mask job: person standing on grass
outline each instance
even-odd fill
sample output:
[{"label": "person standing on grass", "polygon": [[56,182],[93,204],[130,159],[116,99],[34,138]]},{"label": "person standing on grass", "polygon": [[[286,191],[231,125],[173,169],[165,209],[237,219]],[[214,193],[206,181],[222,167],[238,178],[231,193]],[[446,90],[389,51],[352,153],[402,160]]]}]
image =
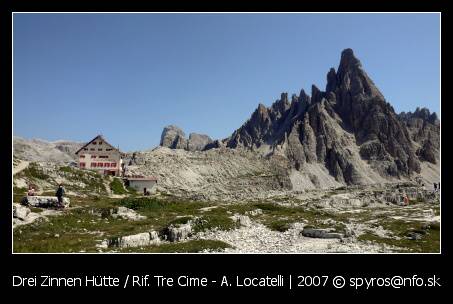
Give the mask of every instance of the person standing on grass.
[{"label": "person standing on grass", "polygon": [[63,197],[65,193],[65,191],[63,187],[63,184],[60,183],[58,188],[56,192],[56,195],[58,199],[58,207],[63,208],[64,206],[63,201]]}]

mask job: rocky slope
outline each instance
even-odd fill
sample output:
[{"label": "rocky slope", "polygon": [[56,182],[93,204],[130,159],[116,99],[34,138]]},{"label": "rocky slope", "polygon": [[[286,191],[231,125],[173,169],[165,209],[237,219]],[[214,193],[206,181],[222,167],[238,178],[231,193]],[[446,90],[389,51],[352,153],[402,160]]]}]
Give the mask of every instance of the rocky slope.
[{"label": "rocky slope", "polygon": [[31,140],[19,137],[13,137],[13,155],[15,158],[27,161],[40,162],[69,163],[76,160],[76,156],[74,153],[84,144],[71,141],[56,141],[52,142],[39,139],[31,139]]},{"label": "rocky slope", "polygon": [[292,190],[292,185],[289,175],[289,164],[285,158],[277,157],[265,158],[258,154],[250,151],[229,149],[224,148],[205,151],[186,151],[182,149],[170,149],[166,147],[158,147],[148,152],[138,152],[127,155],[125,162],[131,164],[127,168],[127,173],[134,174],[149,175],[158,177],[158,188],[162,191],[173,195],[192,196],[197,199],[218,200],[231,200],[240,199],[252,195],[267,195],[274,191]]},{"label": "rocky slope", "polygon": [[408,129],[411,139],[416,145],[416,153],[420,159],[432,163],[437,164],[440,153],[440,121],[435,113],[431,113],[427,108],[417,108],[414,113],[410,112],[407,113],[403,112],[399,115],[399,118]]}]

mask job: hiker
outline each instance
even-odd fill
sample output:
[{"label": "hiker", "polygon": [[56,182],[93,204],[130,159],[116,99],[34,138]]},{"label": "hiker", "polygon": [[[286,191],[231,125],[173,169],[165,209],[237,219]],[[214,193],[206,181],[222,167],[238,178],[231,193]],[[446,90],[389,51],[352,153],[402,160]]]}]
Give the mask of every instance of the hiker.
[{"label": "hiker", "polygon": [[440,191],[440,181],[438,184],[438,191]]},{"label": "hiker", "polygon": [[64,208],[63,198],[65,191],[63,187],[63,184],[59,184],[59,186],[56,192],[56,195],[58,199],[58,207],[63,208]]},{"label": "hiker", "polygon": [[434,192],[437,192],[437,183],[433,183],[434,187]]},{"label": "hiker", "polygon": [[142,195],[146,196],[147,194],[147,189],[146,186],[143,190],[144,194]]},{"label": "hiker", "polygon": [[27,191],[27,196],[34,196],[35,194],[35,190],[33,186],[29,186],[28,193]]}]

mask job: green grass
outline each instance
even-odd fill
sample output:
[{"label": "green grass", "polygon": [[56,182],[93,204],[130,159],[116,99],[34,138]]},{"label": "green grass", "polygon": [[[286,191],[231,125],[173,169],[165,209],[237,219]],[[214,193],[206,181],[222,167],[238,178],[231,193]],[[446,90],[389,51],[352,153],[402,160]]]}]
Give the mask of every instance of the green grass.
[{"label": "green grass", "polygon": [[118,178],[113,178],[113,181],[109,184],[110,188],[114,194],[127,194],[128,192],[124,187],[123,182]]},{"label": "green grass", "polygon": [[230,217],[226,212],[224,213],[220,213],[216,213],[204,215],[196,220],[193,227],[193,231],[196,233],[213,229],[224,230],[229,230],[234,229],[240,226],[234,221]]},{"label": "green grass", "polygon": [[64,186],[66,189],[78,192],[87,193],[95,193],[105,195],[107,192],[105,187],[104,182],[108,180],[108,177],[102,175],[97,172],[88,170],[84,170],[67,166],[63,166],[59,168],[60,174],[69,180],[78,182],[83,183],[85,187],[72,183]]},{"label": "green grass", "polygon": [[[201,220],[195,221],[194,228],[197,232],[216,227],[223,229],[229,229],[235,227],[235,223],[229,218],[229,214],[224,209],[213,212],[202,213],[199,209],[211,205],[207,203],[171,199],[163,200],[148,197],[126,198],[121,200],[94,196],[85,198],[71,196],[71,206],[76,208],[65,211],[63,215],[49,217],[49,221],[24,226],[14,229],[14,252],[77,252],[81,251],[92,252],[97,252],[96,244],[105,239],[115,239],[119,237],[153,230],[161,231],[172,224],[186,223],[189,219],[197,217]],[[119,206],[124,206],[135,210],[148,218],[138,221],[130,221],[118,218],[113,218],[110,214],[110,210]],[[171,244],[176,247],[165,247],[150,250],[185,250],[192,252],[201,246],[180,247]],[[103,236],[90,232],[101,232]],[[56,239],[55,234],[59,234],[61,236]]]}]

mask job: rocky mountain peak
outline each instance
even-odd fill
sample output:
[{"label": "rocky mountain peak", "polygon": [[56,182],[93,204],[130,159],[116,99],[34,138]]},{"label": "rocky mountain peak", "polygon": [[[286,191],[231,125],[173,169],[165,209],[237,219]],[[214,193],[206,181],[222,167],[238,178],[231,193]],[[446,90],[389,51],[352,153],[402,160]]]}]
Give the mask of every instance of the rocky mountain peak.
[{"label": "rocky mountain peak", "polygon": [[[423,149],[418,149],[414,144],[413,132],[409,132],[409,125],[404,123],[394,111],[362,67],[360,60],[356,58],[352,49],[346,49],[342,52],[338,69],[331,68],[327,74],[326,92],[321,91],[315,84],[311,88],[311,98],[302,89],[299,96],[293,95],[290,104],[287,93],[282,93],[280,99],[268,108],[261,104],[248,121],[229,138],[225,139],[226,147],[235,148],[239,146],[252,149],[265,144],[278,148],[279,153],[283,153],[299,172],[306,164],[317,164],[326,168],[336,181],[343,183],[361,183],[376,177],[371,176],[391,177],[409,176],[420,171],[420,161],[434,161],[435,149],[438,145],[435,134],[430,136],[435,140],[419,142]],[[415,115],[426,117],[433,116],[420,108]],[[429,132],[437,132],[436,129],[430,128]]]},{"label": "rocky mountain peak", "polygon": [[361,63],[359,59],[355,57],[353,50],[349,48],[342,50],[341,57],[338,72],[340,74],[344,73],[345,71],[349,71],[357,68],[361,68]]}]

